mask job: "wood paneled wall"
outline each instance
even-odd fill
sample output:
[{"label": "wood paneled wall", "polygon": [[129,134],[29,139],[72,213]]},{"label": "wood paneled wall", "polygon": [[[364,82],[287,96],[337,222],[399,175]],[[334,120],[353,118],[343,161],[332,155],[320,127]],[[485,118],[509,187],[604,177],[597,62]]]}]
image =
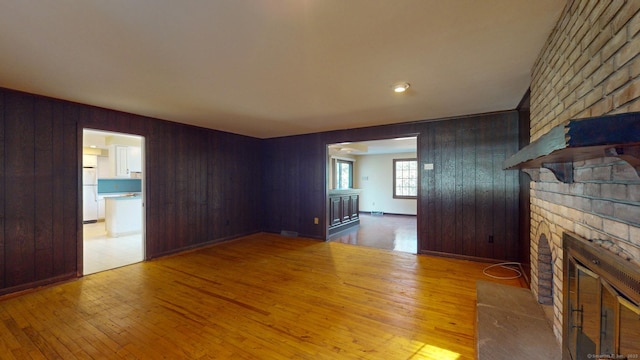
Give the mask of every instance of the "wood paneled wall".
[{"label": "wood paneled wall", "polygon": [[[145,137],[146,215],[146,257],[151,258],[206,244],[260,231],[279,232],[286,229],[312,238],[325,239],[327,225],[326,144],[419,135],[418,158],[421,164],[434,163],[434,170],[421,170],[418,210],[419,252],[435,252],[482,258],[518,260],[518,172],[501,170],[502,161],[518,150],[518,111],[513,111],[437,121],[428,121],[354,129],[262,140],[8,90],[0,88],[0,294],[6,293],[76,276],[82,272],[82,242],[80,164],[82,129],[86,128],[135,134]],[[313,224],[316,216],[321,223]]]},{"label": "wood paneled wall", "polygon": [[0,138],[2,153],[0,164],[0,229],[0,288],[19,288],[27,284],[75,276],[77,264],[77,222],[78,190],[77,179],[79,172],[76,153],[76,124],[70,120],[67,108],[62,103],[20,93],[1,91],[0,96],[0,112],[3,121],[0,127]]},{"label": "wood paneled wall", "polygon": [[422,132],[419,149],[423,162],[434,163],[434,171],[422,171],[422,188],[419,205],[423,215],[419,221],[420,231],[420,252],[434,251],[474,257],[505,260],[516,260],[518,255],[518,198],[519,184],[517,171],[502,171],[502,162],[518,150],[518,112],[511,112],[466,118],[461,120],[435,123]]},{"label": "wood paneled wall", "polygon": [[[262,184],[263,188],[263,227],[265,231],[278,233],[284,230],[296,232],[303,236],[323,239],[327,226],[326,203],[328,199],[325,183],[327,177],[325,164],[326,154],[326,147],[321,138],[321,134],[312,134],[308,135],[263,140],[264,159]],[[319,224],[314,224],[314,217],[320,218]]]},{"label": "wood paneled wall", "polygon": [[[520,170],[519,178],[520,182],[519,199],[519,215],[520,233],[519,238],[520,240],[518,261],[522,263],[526,269],[530,267],[531,263],[530,257],[531,221],[530,199],[531,179],[529,175]],[[530,143],[529,138],[530,114],[528,107],[519,109],[519,148],[521,149]]]},{"label": "wood paneled wall", "polygon": [[[418,209],[419,253],[436,252],[468,257],[508,260],[519,260],[519,230],[518,207],[519,175],[517,171],[502,171],[502,161],[518,150],[518,111],[505,112],[436,121],[428,121],[337,131],[264,140],[265,167],[263,182],[265,189],[263,209],[264,229],[273,232],[284,230],[295,231],[302,235],[322,239],[326,236],[327,198],[324,182],[327,176],[326,161],[326,144],[350,141],[359,141],[418,135],[418,156],[420,164],[434,163],[434,170],[421,170]],[[324,220],[319,226],[312,223],[315,216]]]},{"label": "wood paneled wall", "polygon": [[260,208],[255,205],[261,203],[261,143],[258,139],[185,125],[8,90],[0,89],[0,294],[77,276],[82,270],[82,213],[80,192],[82,128],[87,128],[135,134],[145,136],[146,216],[146,257],[151,258],[217,241],[261,231]]}]

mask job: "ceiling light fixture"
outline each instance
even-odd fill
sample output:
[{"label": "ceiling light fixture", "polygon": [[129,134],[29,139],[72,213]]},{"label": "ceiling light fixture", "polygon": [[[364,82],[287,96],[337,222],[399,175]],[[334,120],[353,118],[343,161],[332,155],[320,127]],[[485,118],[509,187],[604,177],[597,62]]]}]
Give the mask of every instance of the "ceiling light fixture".
[{"label": "ceiling light fixture", "polygon": [[393,91],[397,93],[402,93],[406,91],[409,88],[410,84],[406,82],[401,82],[403,83],[398,83],[393,86]]}]

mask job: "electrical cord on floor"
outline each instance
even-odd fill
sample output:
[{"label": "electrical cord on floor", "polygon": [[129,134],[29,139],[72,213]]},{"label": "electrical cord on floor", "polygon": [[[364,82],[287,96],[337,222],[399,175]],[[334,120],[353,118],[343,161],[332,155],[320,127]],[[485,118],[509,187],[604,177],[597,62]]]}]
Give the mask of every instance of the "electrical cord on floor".
[{"label": "electrical cord on floor", "polygon": [[[503,262],[488,266],[483,269],[483,274],[489,277],[496,279],[505,280],[509,280],[518,278],[522,276],[522,271],[521,264],[517,262]],[[489,274],[487,271],[488,270],[495,267],[499,267],[513,271],[518,275],[512,276],[498,276]],[[519,270],[516,268],[510,266],[517,266],[521,269]]]}]

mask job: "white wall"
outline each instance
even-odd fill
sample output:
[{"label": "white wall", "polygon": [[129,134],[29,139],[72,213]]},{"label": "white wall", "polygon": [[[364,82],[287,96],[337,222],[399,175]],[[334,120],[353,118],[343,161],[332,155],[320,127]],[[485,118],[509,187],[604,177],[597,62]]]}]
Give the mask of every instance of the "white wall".
[{"label": "white wall", "polygon": [[362,190],[360,201],[360,210],[365,212],[374,211],[382,211],[385,213],[412,215],[417,215],[417,199],[393,199],[393,159],[417,158],[416,152],[411,153],[385,154],[383,155],[370,155],[356,156],[357,160],[354,165],[354,187]]}]

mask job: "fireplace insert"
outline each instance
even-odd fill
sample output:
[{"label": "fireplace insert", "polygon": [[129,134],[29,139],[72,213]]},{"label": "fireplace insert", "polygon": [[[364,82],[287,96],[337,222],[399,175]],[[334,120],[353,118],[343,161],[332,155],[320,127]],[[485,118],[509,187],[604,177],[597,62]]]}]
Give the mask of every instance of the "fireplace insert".
[{"label": "fireplace insert", "polygon": [[579,360],[584,359],[640,359],[640,270],[630,262],[614,254],[608,250],[572,233],[564,233],[563,238],[564,263],[563,300],[563,359]]}]

